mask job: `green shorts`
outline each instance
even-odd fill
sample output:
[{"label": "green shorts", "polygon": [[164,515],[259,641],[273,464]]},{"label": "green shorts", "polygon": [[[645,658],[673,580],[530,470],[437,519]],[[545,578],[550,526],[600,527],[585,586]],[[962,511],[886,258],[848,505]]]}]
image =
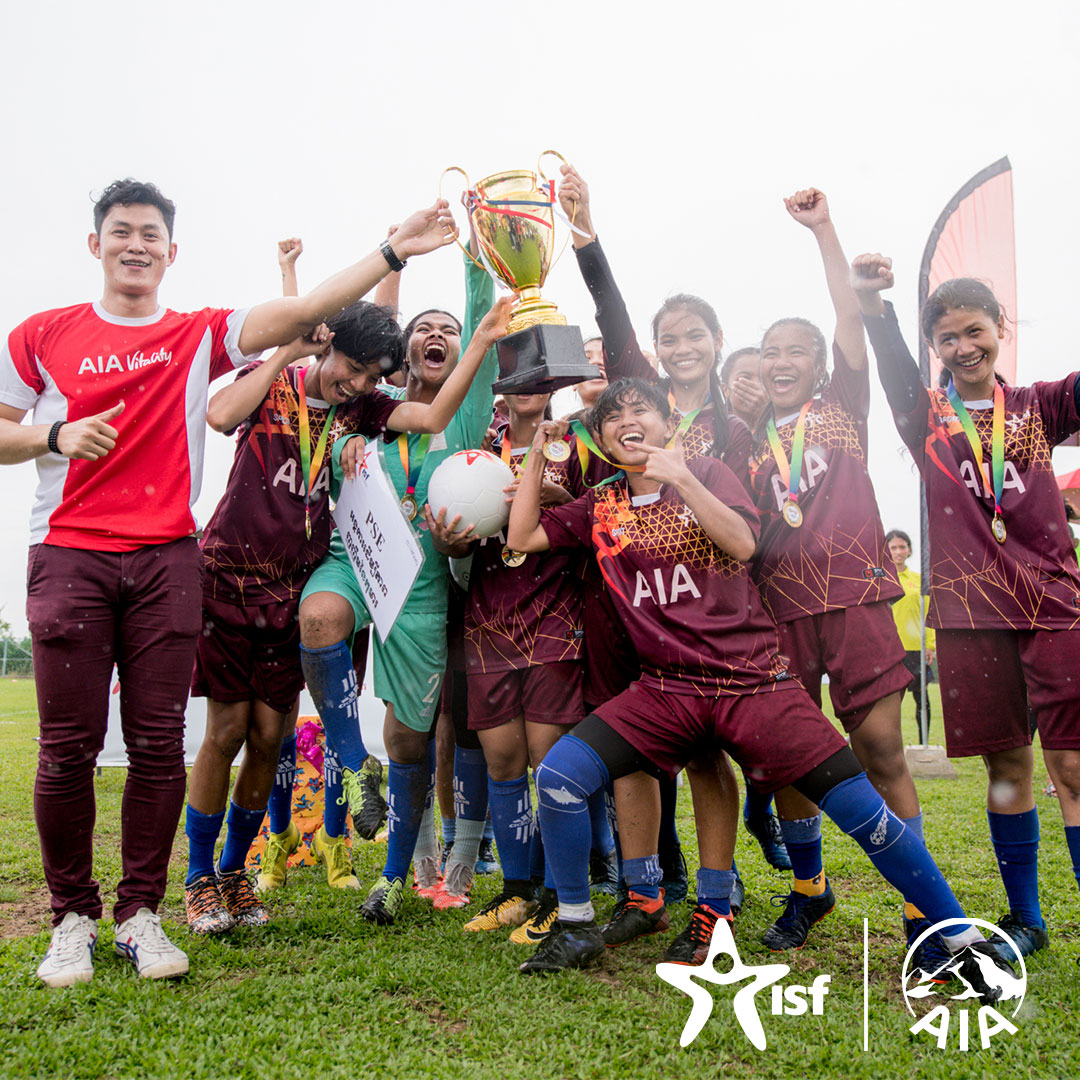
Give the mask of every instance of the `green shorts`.
[{"label": "green shorts", "polygon": [[[393,706],[396,718],[408,727],[419,732],[429,732],[436,717],[441,686],[447,663],[446,613],[410,611],[407,600],[386,641],[381,641],[377,632],[372,635],[374,692],[377,697]],[[349,602],[354,614],[354,633],[370,625],[372,621],[350,562],[342,545],[338,551],[332,545],[330,553],[311,575],[303,591],[301,602],[315,592],[330,592],[341,596]]]}]

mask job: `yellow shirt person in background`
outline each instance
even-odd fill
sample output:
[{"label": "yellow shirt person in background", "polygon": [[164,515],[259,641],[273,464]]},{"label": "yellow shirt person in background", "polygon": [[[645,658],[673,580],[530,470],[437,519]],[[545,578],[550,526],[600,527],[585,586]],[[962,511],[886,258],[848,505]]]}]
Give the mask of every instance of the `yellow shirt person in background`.
[{"label": "yellow shirt person in background", "polygon": [[[901,641],[906,652],[904,664],[914,677],[908,688],[914,696],[916,705],[916,721],[920,721],[921,707],[920,675],[922,640],[920,612],[920,591],[921,579],[919,573],[907,568],[906,564],[912,553],[910,536],[901,530],[891,530],[886,536],[886,545],[897,571],[904,595],[893,603],[892,610]],[[926,663],[928,670],[935,659],[935,631],[928,627],[926,631]],[[927,734],[930,720],[929,705],[927,701]]]}]

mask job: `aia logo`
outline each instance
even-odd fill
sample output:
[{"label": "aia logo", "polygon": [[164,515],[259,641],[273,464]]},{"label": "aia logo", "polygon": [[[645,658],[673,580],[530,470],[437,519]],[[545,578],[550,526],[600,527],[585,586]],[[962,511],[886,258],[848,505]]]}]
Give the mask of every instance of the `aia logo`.
[{"label": "aia logo", "polygon": [[[1019,1012],[1027,989],[1027,975],[1023,957],[1013,941],[1003,930],[986,921],[971,918],[945,920],[926,929],[913,942],[906,955],[902,972],[902,988],[907,1009],[917,1019],[910,1029],[912,1034],[926,1033],[934,1037],[938,1049],[946,1049],[956,1020],[954,1039],[958,1049],[964,1051],[971,1049],[972,1021],[967,1004],[978,1005],[976,1019],[981,1049],[988,1049],[992,1037],[1000,1033],[1015,1034],[1018,1028],[994,1006],[1001,1006],[1014,1019]],[[974,925],[990,931],[998,953],[997,959],[983,946],[966,946],[940,963],[926,963],[930,948],[919,954],[920,945],[932,945],[932,939],[945,927]],[[925,1002],[934,1006],[920,1017],[913,1005]],[[1010,966],[1018,963],[1019,979]]]}]

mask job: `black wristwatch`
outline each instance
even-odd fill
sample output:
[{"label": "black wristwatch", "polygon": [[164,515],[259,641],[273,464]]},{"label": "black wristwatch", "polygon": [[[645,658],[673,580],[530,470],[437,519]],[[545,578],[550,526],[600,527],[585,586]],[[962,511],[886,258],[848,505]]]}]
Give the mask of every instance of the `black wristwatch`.
[{"label": "black wristwatch", "polygon": [[407,265],[407,260],[402,260],[398,258],[391,245],[389,240],[384,240],[380,246],[380,250],[390,268],[394,272],[400,272]]}]

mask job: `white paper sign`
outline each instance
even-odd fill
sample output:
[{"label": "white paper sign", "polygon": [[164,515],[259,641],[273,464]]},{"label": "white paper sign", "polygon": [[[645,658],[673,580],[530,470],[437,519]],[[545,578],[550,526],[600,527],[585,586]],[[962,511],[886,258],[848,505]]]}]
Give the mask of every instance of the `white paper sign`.
[{"label": "white paper sign", "polygon": [[356,477],[344,480],[334,511],[334,520],[342,537],[368,610],[381,640],[385,641],[407,597],[424,561],[424,554],[411,525],[404,517],[399,499],[382,468],[376,441],[368,443]]}]

